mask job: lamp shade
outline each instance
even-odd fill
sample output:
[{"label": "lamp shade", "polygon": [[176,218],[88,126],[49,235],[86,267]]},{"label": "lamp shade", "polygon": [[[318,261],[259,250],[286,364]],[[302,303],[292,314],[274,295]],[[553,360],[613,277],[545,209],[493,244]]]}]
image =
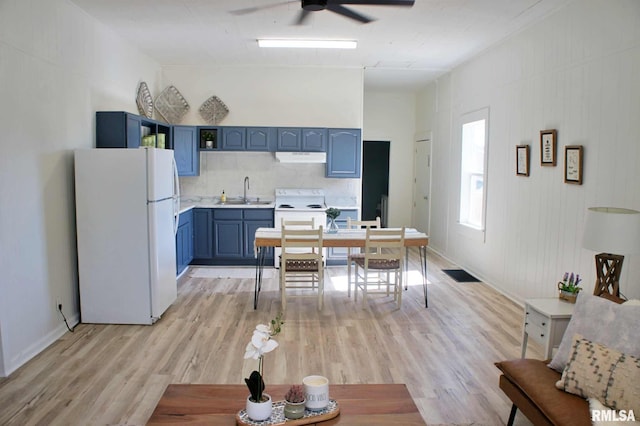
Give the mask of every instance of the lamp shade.
[{"label": "lamp shade", "polygon": [[605,207],[592,207],[588,209],[583,237],[583,247],[589,249],[599,252],[606,253],[623,255],[636,253],[640,253],[640,211],[621,208]]}]

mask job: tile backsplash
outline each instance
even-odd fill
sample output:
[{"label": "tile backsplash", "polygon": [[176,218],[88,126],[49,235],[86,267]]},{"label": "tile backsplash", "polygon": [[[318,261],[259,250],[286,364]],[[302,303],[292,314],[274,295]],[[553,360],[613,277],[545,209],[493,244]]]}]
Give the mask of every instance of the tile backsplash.
[{"label": "tile backsplash", "polygon": [[228,197],[242,196],[243,192],[244,177],[248,176],[251,183],[247,196],[273,200],[275,188],[323,188],[328,197],[355,197],[360,201],[361,179],[337,179],[325,177],[326,164],[309,164],[281,163],[276,160],[273,152],[216,152],[200,152],[200,176],[194,177],[181,177],[180,182],[182,196],[219,196],[224,190]]}]

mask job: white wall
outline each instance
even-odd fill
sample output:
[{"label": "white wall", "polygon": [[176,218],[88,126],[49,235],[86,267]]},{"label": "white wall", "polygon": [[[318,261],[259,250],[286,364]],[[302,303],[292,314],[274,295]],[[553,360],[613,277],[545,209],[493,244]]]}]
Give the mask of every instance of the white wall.
[{"label": "white wall", "polygon": [[[634,0],[578,0],[553,15],[452,71],[419,95],[418,131],[434,128],[433,157],[431,246],[473,273],[518,299],[533,297],[553,297],[556,293],[555,284],[566,270],[581,273],[586,291],[591,292],[595,281],[594,252],[581,248],[582,231],[586,209],[591,206],[618,206],[640,210],[640,168],[640,143],[640,3]],[[456,223],[459,174],[459,119],[462,114],[483,107],[490,108],[490,128],[486,241],[481,242],[465,237]],[[584,169],[583,186],[563,184],[564,145],[584,145]],[[539,131],[550,128],[558,129],[558,166],[540,167]],[[621,289],[628,297],[640,297],[640,255],[628,255],[622,272]],[[515,145],[524,143],[531,145],[531,177],[515,176]]]},{"label": "white wall", "polygon": [[[230,113],[218,124],[226,126],[297,126],[304,127],[363,128],[363,73],[362,69],[257,67],[251,68],[221,67],[216,68],[164,67],[163,72],[164,86],[175,85],[191,106],[182,124],[207,125],[198,111],[204,101],[214,94],[228,106]],[[205,152],[200,154],[201,172],[199,177],[181,179],[181,190],[183,194],[204,196],[219,195],[223,189],[230,196],[242,194],[244,176],[249,175],[251,184],[250,195],[273,198],[275,188],[319,187],[325,189],[327,195],[355,197],[360,200],[360,179],[328,179],[324,177],[325,165],[319,164],[287,165],[276,162],[272,153]]]},{"label": "white wall", "polygon": [[414,140],[416,125],[415,117],[416,107],[416,95],[412,93],[398,92],[366,91],[364,99],[364,118],[363,141],[390,141],[388,226],[411,226],[413,195],[413,168]]},{"label": "white wall", "polygon": [[0,99],[0,119],[3,131],[0,140],[0,264],[0,375],[8,375],[63,334],[66,328],[55,308],[55,300],[59,299],[72,325],[78,321],[78,284],[75,241],[75,215],[72,149],[94,147],[95,110],[110,109],[136,111],[135,96],[138,83],[142,79],[155,88],[161,72],[157,64],[130,48],[113,34],[66,0],[5,0],[0,3]]},{"label": "white wall", "polygon": [[217,68],[163,67],[163,82],[165,86],[174,85],[181,93],[191,106],[182,124],[206,124],[197,111],[204,101],[214,95],[224,102],[230,111],[226,118],[219,124],[227,126],[282,126],[333,127],[362,128],[363,74],[362,69],[256,67],[250,68],[222,67]]}]

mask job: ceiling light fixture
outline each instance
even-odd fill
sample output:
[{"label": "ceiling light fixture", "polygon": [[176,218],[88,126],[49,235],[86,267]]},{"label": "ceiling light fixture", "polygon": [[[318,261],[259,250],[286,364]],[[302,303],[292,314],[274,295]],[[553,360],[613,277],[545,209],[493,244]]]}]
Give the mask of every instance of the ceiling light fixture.
[{"label": "ceiling light fixture", "polygon": [[357,46],[357,41],[353,40],[312,40],[290,39],[257,39],[259,47],[268,47],[291,48],[323,48],[346,49],[355,49]]}]

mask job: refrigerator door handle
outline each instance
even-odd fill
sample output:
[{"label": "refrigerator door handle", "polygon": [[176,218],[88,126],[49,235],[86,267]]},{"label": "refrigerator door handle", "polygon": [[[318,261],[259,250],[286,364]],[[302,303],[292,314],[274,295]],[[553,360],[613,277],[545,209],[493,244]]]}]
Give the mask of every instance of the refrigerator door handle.
[{"label": "refrigerator door handle", "polygon": [[179,225],[180,205],[180,196],[179,177],[178,173],[177,164],[174,157],[172,163],[173,164],[174,180],[174,193],[173,197],[174,211],[174,235],[177,235],[178,225]]}]

